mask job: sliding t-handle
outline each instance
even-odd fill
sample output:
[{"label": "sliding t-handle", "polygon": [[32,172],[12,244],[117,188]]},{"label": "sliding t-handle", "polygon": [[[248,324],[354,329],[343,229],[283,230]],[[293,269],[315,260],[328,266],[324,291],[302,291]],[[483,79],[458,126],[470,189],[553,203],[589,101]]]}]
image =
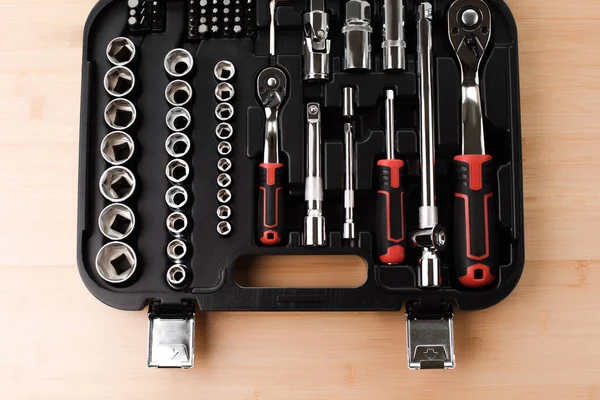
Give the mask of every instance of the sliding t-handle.
[{"label": "sliding t-handle", "polygon": [[454,158],[455,178],[454,244],[455,258],[455,271],[461,284],[470,288],[478,288],[488,286],[495,281],[498,271],[496,249],[496,216],[493,195],[494,170],[491,156],[485,153],[485,148],[481,101],[479,85],[479,67],[491,37],[491,11],[483,0],[456,0],[448,10],[448,34],[461,68],[462,80],[462,153]]},{"label": "sliding t-handle", "polygon": [[285,173],[284,166],[279,160],[279,123],[278,116],[279,110],[285,99],[287,88],[287,79],[283,71],[274,67],[267,67],[259,75],[257,81],[257,94],[264,108],[266,120],[263,162],[259,167],[258,218],[258,236],[261,243],[265,245],[276,245],[281,243],[285,234],[284,221],[284,189]]}]

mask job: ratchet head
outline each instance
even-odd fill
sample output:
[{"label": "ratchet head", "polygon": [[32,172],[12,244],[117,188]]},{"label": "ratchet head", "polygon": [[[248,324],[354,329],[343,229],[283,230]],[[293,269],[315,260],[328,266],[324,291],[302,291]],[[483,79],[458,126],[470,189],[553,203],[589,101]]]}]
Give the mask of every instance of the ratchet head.
[{"label": "ratchet head", "polygon": [[450,41],[455,51],[462,68],[464,77],[469,77],[476,78],[481,59],[485,52],[490,40],[491,32],[491,12],[489,8],[483,0],[456,0],[450,7],[448,11],[448,32]]},{"label": "ratchet head", "polygon": [[278,68],[272,67],[268,67],[261,71],[257,79],[257,94],[263,107],[267,108],[278,109],[285,100],[287,92],[287,79],[285,73]]}]

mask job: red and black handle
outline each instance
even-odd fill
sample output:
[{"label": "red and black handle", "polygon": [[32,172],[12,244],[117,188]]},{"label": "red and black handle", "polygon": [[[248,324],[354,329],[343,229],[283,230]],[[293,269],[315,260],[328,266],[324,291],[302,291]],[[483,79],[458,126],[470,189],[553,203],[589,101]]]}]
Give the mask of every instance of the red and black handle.
[{"label": "red and black handle", "polygon": [[405,258],[405,231],[404,208],[404,191],[402,179],[404,164],[403,160],[391,159],[384,159],[377,162],[377,174],[378,184],[376,218],[376,232],[377,252],[381,262],[387,264],[398,264],[403,262]]},{"label": "red and black handle", "polygon": [[284,233],[284,203],[283,199],[284,193],[283,187],[284,179],[284,168],[283,164],[275,163],[262,163],[259,167],[258,219],[258,234],[260,242],[265,245],[277,245],[282,242]]},{"label": "red and black handle", "polygon": [[491,155],[461,155],[454,158],[455,178],[454,235],[455,269],[459,282],[466,287],[473,288],[480,288],[488,286],[494,282],[498,274],[496,247],[496,221],[495,204],[493,195],[494,172]]}]

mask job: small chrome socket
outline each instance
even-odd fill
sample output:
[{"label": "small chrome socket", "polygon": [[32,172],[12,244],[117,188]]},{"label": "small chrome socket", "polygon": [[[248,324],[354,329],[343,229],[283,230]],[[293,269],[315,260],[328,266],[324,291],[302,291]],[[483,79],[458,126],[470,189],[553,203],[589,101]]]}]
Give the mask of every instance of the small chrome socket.
[{"label": "small chrome socket", "polygon": [[167,73],[171,76],[175,78],[180,78],[188,74],[192,70],[194,63],[192,55],[185,49],[178,48],[170,51],[166,56],[164,60],[164,67]]},{"label": "small chrome socket", "polygon": [[231,201],[232,197],[231,191],[227,189],[220,189],[217,194],[217,198],[220,203],[225,204],[229,203]]},{"label": "small chrome socket", "polygon": [[223,172],[227,172],[231,170],[233,166],[232,162],[230,159],[226,158],[220,158],[217,164],[219,171]]},{"label": "small chrome socket", "polygon": [[121,202],[126,200],[134,193],[136,185],[136,178],[130,170],[121,166],[115,166],[106,170],[102,175],[99,182],[99,188],[102,195],[108,200],[114,202]]},{"label": "small chrome socket", "polygon": [[137,267],[137,256],[130,246],[122,242],[110,242],[102,247],[97,254],[95,262],[97,272],[102,279],[107,282],[113,284],[120,284],[124,283],[132,277]]},{"label": "small chrome socket", "polygon": [[133,103],[128,100],[120,98],[118,98],[111,101],[106,107],[104,113],[105,122],[106,122],[108,126],[114,130],[125,130],[133,125],[137,116],[137,112]]},{"label": "small chrome socket", "polygon": [[104,137],[101,143],[101,154],[105,161],[112,165],[121,165],[130,160],[135,150],[135,145],[131,136],[124,132],[120,131],[114,131]]},{"label": "small chrome socket", "polygon": [[232,125],[226,122],[222,122],[217,125],[217,126],[215,130],[216,137],[221,140],[226,140],[231,138],[233,134],[233,129]]},{"label": "small chrome socket", "polygon": [[168,84],[165,90],[165,97],[168,103],[173,106],[180,107],[185,105],[191,100],[193,92],[191,85],[187,82],[183,80],[174,80]]},{"label": "small chrome socket", "polygon": [[191,122],[191,116],[188,110],[182,107],[174,107],[168,111],[165,119],[167,127],[171,130],[177,132],[183,131],[189,127]]},{"label": "small chrome socket", "polygon": [[222,102],[228,102],[233,99],[235,95],[235,91],[234,86],[227,82],[221,82],[216,86],[215,91],[215,95],[216,99]]},{"label": "small chrome socket", "polygon": [[219,143],[217,149],[219,154],[223,156],[225,156],[229,155],[232,151],[233,148],[232,147],[231,143],[227,141],[223,141]]},{"label": "small chrome socket", "polygon": [[232,119],[234,115],[234,110],[233,106],[229,103],[220,103],[216,106],[215,110],[215,114],[216,118],[220,121],[228,121]]},{"label": "small chrome socket", "polygon": [[113,65],[118,66],[123,66],[128,64],[135,58],[136,50],[134,43],[130,39],[123,37],[117,37],[109,42],[107,46],[106,53],[107,58]]},{"label": "small chrome socket", "polygon": [[181,159],[174,159],[167,164],[165,171],[166,176],[172,183],[177,184],[184,182],[188,178],[190,174],[190,168],[187,162]]},{"label": "small chrome socket", "polygon": [[217,182],[218,186],[222,188],[226,188],[230,186],[232,182],[232,179],[230,175],[226,173],[221,173],[217,178]]},{"label": "small chrome socket", "polygon": [[128,206],[117,203],[113,203],[104,208],[99,215],[98,222],[99,228],[102,234],[107,238],[111,240],[124,240],[135,229],[135,216],[132,210]]},{"label": "small chrome socket", "polygon": [[222,220],[226,220],[230,218],[232,214],[232,211],[230,207],[226,205],[222,205],[217,208],[217,214],[218,218]]},{"label": "small chrome socket", "polygon": [[135,77],[133,73],[129,68],[122,66],[115,66],[106,73],[104,77],[104,86],[107,93],[114,97],[123,97],[131,93],[135,86]]},{"label": "small chrome socket", "polygon": [[222,236],[226,236],[230,234],[232,230],[232,227],[230,223],[226,221],[222,221],[217,224],[217,232]]},{"label": "small chrome socket", "polygon": [[185,258],[187,251],[187,246],[184,240],[178,239],[173,239],[167,246],[167,255],[173,262],[178,262]]},{"label": "small chrome socket", "polygon": [[179,186],[172,186],[166,191],[165,198],[165,202],[170,208],[174,210],[178,210],[182,208],[187,204],[188,198],[188,193],[183,187]]},{"label": "small chrome socket", "polygon": [[191,142],[188,136],[180,132],[175,132],[168,137],[165,142],[165,147],[166,151],[171,157],[175,158],[179,158],[184,157],[188,153],[191,148]]},{"label": "small chrome socket", "polygon": [[188,225],[188,220],[184,213],[178,212],[173,212],[167,217],[166,224],[168,230],[173,236],[177,237],[181,235],[186,229]]},{"label": "small chrome socket", "polygon": [[179,264],[175,264],[168,269],[166,275],[166,280],[170,287],[176,290],[183,289],[181,288],[185,287],[188,281],[188,269],[185,265]]},{"label": "small chrome socket", "polygon": [[231,62],[226,60],[222,60],[217,63],[214,68],[214,74],[215,78],[219,81],[228,81],[232,80],[235,75],[235,67]]}]

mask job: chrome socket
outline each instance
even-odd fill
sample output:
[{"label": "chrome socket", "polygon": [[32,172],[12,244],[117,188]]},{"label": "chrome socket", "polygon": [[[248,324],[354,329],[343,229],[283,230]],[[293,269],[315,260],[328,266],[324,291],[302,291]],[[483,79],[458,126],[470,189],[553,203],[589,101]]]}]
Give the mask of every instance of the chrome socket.
[{"label": "chrome socket", "polygon": [[167,164],[165,171],[166,176],[172,183],[177,184],[181,183],[189,177],[190,173],[190,168],[187,162],[181,159],[174,159]]},{"label": "chrome socket", "polygon": [[218,120],[223,121],[227,121],[232,119],[234,115],[234,110],[233,106],[229,103],[220,103],[216,106],[215,111],[215,115]]},{"label": "chrome socket", "polygon": [[218,218],[222,220],[226,220],[230,218],[232,214],[232,211],[230,207],[226,205],[220,205],[217,210],[217,214]]},{"label": "chrome socket", "polygon": [[104,86],[107,93],[114,97],[123,97],[129,95],[135,86],[135,77],[133,73],[129,68],[122,66],[115,66],[106,73],[104,77]]},{"label": "chrome socket", "polygon": [[109,42],[106,51],[106,55],[109,61],[114,65],[119,66],[123,66],[128,64],[134,59],[136,52],[135,46],[131,40],[127,38],[123,37],[117,37]]},{"label": "chrome socket", "polygon": [[179,186],[171,186],[167,191],[165,195],[165,201],[168,206],[172,209],[177,210],[183,208],[187,204],[188,198],[188,193],[183,187]]},{"label": "chrome socket", "polygon": [[117,203],[113,203],[104,208],[101,212],[98,221],[99,228],[102,234],[107,238],[111,240],[121,240],[127,237],[132,232],[135,227],[135,216],[132,210],[128,206]]},{"label": "chrome socket", "polygon": [[223,172],[227,172],[231,170],[233,166],[232,162],[230,159],[226,158],[220,158],[217,164],[219,171]]},{"label": "chrome socket", "polygon": [[102,247],[97,254],[95,262],[97,272],[104,281],[114,284],[121,284],[132,278],[137,266],[137,256],[130,246],[122,242],[110,242]]},{"label": "chrome socket", "polygon": [[178,262],[185,258],[187,251],[187,245],[183,240],[179,239],[173,239],[167,246],[167,255],[173,262]]},{"label": "chrome socket", "polygon": [[121,165],[127,162],[133,155],[135,148],[134,142],[130,135],[124,132],[118,131],[114,131],[104,137],[101,143],[101,154],[105,161],[113,165]]},{"label": "chrome socket", "polygon": [[127,168],[120,166],[115,166],[106,170],[102,175],[99,182],[99,188],[102,195],[108,200],[114,202],[122,202],[129,198],[135,190],[136,184],[136,179],[132,172]]},{"label": "chrome socket", "polygon": [[219,143],[217,149],[219,154],[223,156],[226,156],[230,154],[233,148],[232,147],[231,143],[227,141],[223,141]]},{"label": "chrome socket", "polygon": [[216,137],[221,140],[226,140],[232,137],[233,133],[233,129],[232,125],[226,122],[222,122],[217,125],[217,126],[215,130]]},{"label": "chrome socket", "polygon": [[214,68],[214,74],[215,78],[219,81],[228,81],[232,80],[235,75],[235,67],[231,62],[226,60],[222,60],[217,63]]},{"label": "chrome socket", "polygon": [[217,178],[217,182],[218,186],[222,188],[226,188],[230,186],[232,182],[232,179],[230,175],[226,173],[221,173]]},{"label": "chrome socket", "polygon": [[173,212],[167,217],[166,224],[168,230],[172,235],[176,237],[181,235],[186,229],[188,225],[188,220],[184,213],[178,212]]},{"label": "chrome socket", "polygon": [[230,202],[232,198],[232,194],[230,190],[226,189],[220,189],[217,194],[217,198],[220,203],[225,204],[229,203]]},{"label": "chrome socket", "polygon": [[105,122],[106,122],[108,126],[114,130],[125,130],[133,125],[137,116],[137,112],[133,103],[128,100],[120,98],[118,98],[111,101],[106,107],[104,113]]},{"label": "chrome socket", "polygon": [[178,132],[182,131],[186,129],[190,126],[191,122],[191,116],[188,110],[182,107],[174,107],[168,111],[165,120],[167,127],[172,131]]},{"label": "chrome socket", "polygon": [[168,269],[166,274],[166,278],[167,282],[171,288],[178,290],[183,288],[187,284],[188,280],[188,268],[181,264],[175,264]]},{"label": "chrome socket", "polygon": [[165,142],[165,148],[167,153],[172,157],[176,158],[180,158],[184,156],[188,153],[191,148],[191,142],[188,136],[180,132],[175,132],[168,137]]},{"label": "chrome socket", "polygon": [[235,94],[235,90],[233,86],[229,83],[227,82],[221,82],[216,86],[215,91],[215,95],[216,99],[222,102],[228,102],[232,100],[234,98]]},{"label": "chrome socket", "polygon": [[222,221],[217,224],[217,232],[222,236],[226,236],[230,234],[232,230],[232,227],[230,223],[226,221]]},{"label": "chrome socket", "polygon": [[180,78],[188,74],[192,70],[194,63],[193,56],[185,49],[178,48],[170,51],[166,56],[164,60],[164,67],[167,73],[171,76],[176,78]]},{"label": "chrome socket", "polygon": [[168,103],[173,106],[180,107],[185,105],[191,100],[193,92],[191,85],[187,82],[183,80],[174,80],[168,84],[165,90],[165,97]]}]

